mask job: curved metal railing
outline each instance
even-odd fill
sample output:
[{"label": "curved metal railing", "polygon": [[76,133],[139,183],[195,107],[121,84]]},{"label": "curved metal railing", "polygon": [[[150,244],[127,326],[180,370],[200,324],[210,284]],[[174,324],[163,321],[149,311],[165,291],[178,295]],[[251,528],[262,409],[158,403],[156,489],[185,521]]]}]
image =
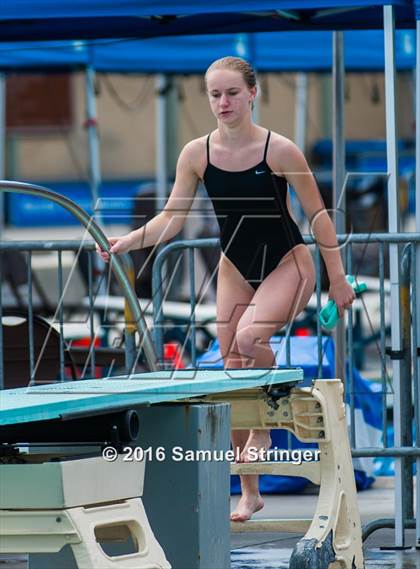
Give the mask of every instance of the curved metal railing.
[{"label": "curved metal railing", "polygon": [[[44,198],[54,202],[63,207],[75,216],[78,220],[86,229],[101,249],[109,253],[110,249],[107,238],[101,229],[91,216],[90,216],[78,205],[67,197],[56,193],[41,186],[21,182],[11,181],[0,181],[0,192],[10,192],[31,195]],[[158,361],[155,349],[146,323],[139,305],[138,300],[125,271],[123,261],[117,256],[111,255],[111,269],[120,285],[130,313],[129,324],[135,327],[140,336],[142,348],[150,371],[155,371],[159,369]]]}]

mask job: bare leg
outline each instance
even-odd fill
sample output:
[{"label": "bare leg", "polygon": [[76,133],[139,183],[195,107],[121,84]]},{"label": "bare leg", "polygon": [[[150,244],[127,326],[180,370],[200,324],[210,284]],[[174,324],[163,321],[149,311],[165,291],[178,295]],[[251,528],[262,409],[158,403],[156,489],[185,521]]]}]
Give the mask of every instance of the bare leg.
[{"label": "bare leg", "polygon": [[[242,360],[235,338],[238,322],[245,311],[249,306],[255,291],[243,278],[235,267],[222,255],[218,274],[217,297],[217,330],[221,353],[225,368],[239,368],[246,367],[247,362]],[[255,496],[259,497],[260,502],[258,510],[263,506],[262,499],[259,495],[258,486],[258,476],[251,475],[241,477],[241,484],[243,492],[253,500]],[[240,454],[249,438],[249,430],[233,430],[231,434],[232,446],[236,456],[238,448]],[[256,505],[247,503],[247,509],[256,511]],[[236,513],[232,513],[231,520],[235,519]]]},{"label": "bare leg", "polygon": [[[218,337],[225,368],[256,367],[274,367],[275,357],[269,345],[269,339],[276,331],[289,322],[305,307],[313,291],[315,282],[315,272],[311,256],[306,247],[296,247],[262,283],[255,294],[253,288],[245,281],[236,268],[222,255],[218,273],[217,304]],[[231,515],[232,521],[246,521],[264,505],[258,486],[258,475],[241,476],[242,496],[235,511]],[[249,461],[248,452],[250,448],[267,449],[271,444],[269,430],[241,430],[232,432],[232,444],[235,451],[238,447],[241,452],[241,460]]]},{"label": "bare leg", "polygon": [[[315,272],[311,256],[306,247],[298,247],[281,262],[278,267],[267,276],[254,295],[251,304],[243,314],[237,326],[236,341],[243,360],[247,367],[275,367],[275,356],[269,345],[270,338],[276,331],[294,319],[306,305],[313,291],[315,282]],[[241,476],[242,496],[235,511],[231,516],[232,521],[246,521],[257,511],[263,507],[263,501],[259,493],[258,476]],[[247,463],[250,459],[249,453],[250,449],[268,449],[272,443],[268,430],[251,430],[241,454],[241,460]],[[244,435],[242,430],[239,442],[243,443]]]},{"label": "bare leg", "polygon": [[[263,508],[264,503],[259,491],[259,475],[247,475],[245,476],[240,476],[242,495],[236,509],[231,514],[231,521],[244,521],[250,518],[252,514]],[[231,434],[232,446],[236,454],[238,447],[240,452],[243,452],[250,435],[250,430],[233,430]],[[256,443],[255,448],[259,448],[268,443],[264,442]],[[268,431],[263,431],[268,437],[270,439]],[[271,444],[270,441],[268,448]]]}]

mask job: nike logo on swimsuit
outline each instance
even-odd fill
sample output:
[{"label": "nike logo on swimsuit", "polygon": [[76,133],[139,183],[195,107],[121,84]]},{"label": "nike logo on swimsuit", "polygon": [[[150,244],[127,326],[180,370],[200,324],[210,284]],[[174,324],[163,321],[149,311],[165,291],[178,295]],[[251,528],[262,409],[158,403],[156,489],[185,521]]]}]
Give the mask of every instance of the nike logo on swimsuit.
[{"label": "nike logo on swimsuit", "polygon": [[262,171],[257,170],[256,169],[255,174],[258,175],[262,174],[266,172],[266,170],[260,170]]}]

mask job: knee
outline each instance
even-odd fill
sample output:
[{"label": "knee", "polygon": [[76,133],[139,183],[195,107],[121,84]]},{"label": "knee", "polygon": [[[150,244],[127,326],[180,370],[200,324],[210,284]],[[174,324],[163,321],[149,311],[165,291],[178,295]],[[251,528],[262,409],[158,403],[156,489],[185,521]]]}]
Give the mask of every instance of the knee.
[{"label": "knee", "polygon": [[239,352],[243,356],[253,357],[258,349],[258,345],[261,341],[261,336],[253,325],[249,325],[245,327],[238,326],[236,334],[236,340]]}]

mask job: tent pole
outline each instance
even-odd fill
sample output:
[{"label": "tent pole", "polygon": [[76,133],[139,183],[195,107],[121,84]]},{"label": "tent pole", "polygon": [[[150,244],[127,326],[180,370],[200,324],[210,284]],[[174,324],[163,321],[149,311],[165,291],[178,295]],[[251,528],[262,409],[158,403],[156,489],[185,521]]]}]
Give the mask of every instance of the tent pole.
[{"label": "tent pole", "polygon": [[[388,187],[388,233],[399,233],[400,217],[397,182],[398,168],[396,121],[395,35],[395,20],[393,5],[384,6],[385,75],[386,134]],[[399,245],[391,243],[389,248],[391,310],[391,342],[393,351],[399,353],[402,349],[402,332],[399,271],[400,263]],[[403,485],[403,461],[402,457],[395,457],[395,547],[403,547],[405,538],[403,522],[405,511],[403,499],[405,493]],[[394,446],[398,447],[403,446],[402,413],[402,392],[404,388],[402,384],[402,359],[392,359],[392,370],[394,401]]]},{"label": "tent pole", "polygon": [[[416,152],[415,196],[416,226],[416,232],[420,234],[420,20],[416,20],[416,60],[415,75],[416,79],[415,83],[416,103],[415,115],[416,129],[416,140],[415,144]],[[417,458],[416,463],[417,468],[416,485],[417,490],[416,495],[416,541],[417,547],[420,547],[420,458]],[[420,404],[419,400],[420,378],[420,368],[419,361],[417,358],[417,378],[413,378],[417,383],[417,395],[414,390],[415,397],[416,415],[417,419],[416,424],[416,446],[420,446]],[[420,300],[420,246],[417,244],[416,253],[416,269],[417,273],[416,284],[416,291],[417,307]],[[417,345],[413,349],[417,349],[420,342],[420,318],[417,313]],[[416,358],[415,352],[413,357]]]},{"label": "tent pole", "polygon": [[[89,172],[89,183],[90,191],[92,216],[98,223],[102,223],[102,214],[99,199],[99,189],[101,182],[100,157],[100,153],[97,123],[96,103],[95,98],[95,69],[90,65],[86,66],[85,87],[86,111],[86,125],[88,140]],[[106,294],[107,285],[106,280],[100,276],[105,270],[105,262],[96,254],[93,261],[94,269],[96,273],[94,277],[95,284],[98,286],[97,293],[102,294]]]},{"label": "tent pole", "polygon": [[[156,181],[156,215],[163,210],[168,192],[168,147],[167,143],[168,117],[168,101],[169,79],[165,74],[160,74],[156,76],[156,93],[157,95],[156,102],[156,171],[155,175]],[[163,277],[163,281],[166,282],[168,275],[168,263],[166,260],[162,269]],[[163,246],[156,246],[157,253]]]},{"label": "tent pole", "polygon": [[86,95],[86,124],[88,136],[89,160],[89,181],[91,193],[92,207],[92,214],[95,215],[95,209],[99,206],[98,201],[98,196],[99,186],[101,182],[100,165],[100,157],[97,124],[94,81],[95,83],[95,72],[92,66],[88,64],[86,71],[85,91]]},{"label": "tent pole", "polygon": [[[5,151],[6,143],[5,145],[6,137],[6,75],[1,73],[0,76],[0,179],[5,179]],[[5,193],[0,191],[0,240],[3,236],[4,227],[5,221]]]},{"label": "tent pole", "polygon": [[295,117],[295,142],[304,154],[306,149],[307,127],[307,112],[308,90],[308,75],[303,72],[296,73],[296,94]]},{"label": "tent pole", "polygon": [[[307,114],[308,92],[308,77],[307,73],[300,72],[297,73],[295,78],[296,82],[295,111],[295,117],[294,140],[296,144],[305,155],[306,150],[307,128]],[[298,218],[301,223],[304,223],[305,217],[304,211],[299,201],[298,202],[297,212],[298,214]]]},{"label": "tent pole", "polygon": [[[345,153],[344,130],[344,59],[343,32],[333,31],[333,38],[333,158],[333,192],[332,203],[333,217],[337,234],[344,234],[346,230],[345,221],[345,190],[344,186],[345,174]],[[334,332],[335,350],[335,377],[340,378],[345,382],[346,391],[348,388],[345,370],[346,348],[345,325],[344,319],[340,319]],[[351,446],[355,447],[354,429],[352,429]],[[344,248],[341,252],[344,265]]]},{"label": "tent pole", "polygon": [[168,105],[167,98],[167,93],[169,86],[168,77],[160,73],[156,78],[157,96],[156,108],[157,112],[156,125],[156,182],[157,186],[156,199],[156,213],[160,212],[163,208],[165,204],[165,200],[168,193],[167,189],[168,181],[168,167],[167,146],[166,142]]}]

